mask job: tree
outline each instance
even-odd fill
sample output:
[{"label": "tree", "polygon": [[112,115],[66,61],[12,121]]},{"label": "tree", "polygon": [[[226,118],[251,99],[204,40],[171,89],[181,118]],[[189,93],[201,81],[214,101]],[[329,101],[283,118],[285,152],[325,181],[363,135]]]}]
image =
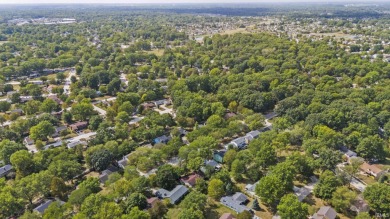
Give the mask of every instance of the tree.
[{"label": "tree", "polygon": [[82,187],[79,187],[81,188],[75,190],[69,195],[68,202],[71,204],[77,206],[75,207],[79,207],[83,202],[92,192],[92,191],[86,188]]},{"label": "tree", "polygon": [[14,194],[15,192],[12,187],[9,186],[5,184],[5,179],[3,178],[4,179],[0,179],[0,187],[1,185],[0,194],[0,217],[5,218],[17,215],[18,215],[23,211],[20,209],[24,209],[24,204],[25,206],[24,200]]},{"label": "tree", "polygon": [[151,218],[152,219],[161,219],[165,218],[165,214],[168,212],[168,208],[167,207],[163,202],[159,201],[157,201],[157,202],[153,204],[151,208],[148,209],[149,214]]},{"label": "tree", "polygon": [[367,186],[363,193],[364,198],[369,204],[370,208],[374,210],[375,212],[385,214],[390,214],[390,195],[389,197],[390,191],[390,186],[386,184],[378,183]]},{"label": "tree", "polygon": [[79,188],[84,188],[91,191],[92,193],[96,193],[100,191],[101,190],[100,185],[100,183],[98,179],[97,178],[89,177],[88,178],[79,184]]},{"label": "tree", "polygon": [[46,210],[45,210],[43,215],[43,219],[60,218],[62,218],[64,216],[65,210],[59,201],[54,201],[56,202],[51,203]]},{"label": "tree", "polygon": [[209,184],[208,189],[208,195],[213,198],[217,200],[222,197],[225,193],[225,187],[223,182],[219,179],[212,179]]},{"label": "tree", "polygon": [[72,123],[72,118],[73,116],[71,112],[65,111],[62,113],[62,119],[65,123],[70,124]]},{"label": "tree", "polygon": [[237,219],[251,219],[253,218],[252,214],[248,211],[246,211],[246,210],[242,212],[237,215]]},{"label": "tree", "polygon": [[241,180],[242,178],[242,174],[244,174],[246,170],[246,163],[245,161],[240,159],[235,159],[237,160],[234,160],[231,166],[231,174],[233,178],[237,181]]},{"label": "tree", "polygon": [[223,160],[223,161],[227,166],[229,170],[233,161],[234,161],[237,154],[237,151],[233,149],[229,149],[225,154]]},{"label": "tree", "polygon": [[36,140],[46,140],[48,136],[54,134],[55,130],[53,125],[48,121],[42,121],[35,126],[31,127],[30,131],[30,135],[31,139]]},{"label": "tree", "polygon": [[45,99],[42,103],[40,107],[40,111],[48,113],[50,113],[54,111],[57,111],[59,107],[58,106],[57,102],[56,102],[52,99],[49,98]]},{"label": "tree", "polygon": [[101,149],[101,150],[96,151],[91,155],[90,160],[90,166],[95,169],[95,170],[100,172],[101,171],[105,170],[111,163],[113,159],[113,154],[109,151],[105,149]]},{"label": "tree", "polygon": [[308,212],[308,205],[299,201],[297,196],[293,194],[288,194],[284,196],[283,196],[278,206],[277,205],[278,213],[283,219],[286,219],[307,218]]},{"label": "tree", "polygon": [[252,204],[252,209],[256,211],[262,210],[261,209],[259,203],[257,199],[258,198],[255,198]]},{"label": "tree", "polygon": [[354,158],[350,158],[349,163],[350,164],[344,167],[345,171],[349,177],[349,182],[348,186],[350,189],[350,184],[353,179],[359,171],[361,165],[363,164],[364,160],[360,158],[352,157]]},{"label": "tree", "polygon": [[325,170],[320,176],[319,182],[316,184],[313,191],[316,197],[322,198],[328,200],[332,198],[333,192],[335,192],[338,186],[342,185],[341,184],[340,180],[336,177],[334,173],[328,170]]},{"label": "tree", "polygon": [[83,121],[90,117],[90,116],[94,114],[94,109],[92,105],[89,101],[83,100],[82,102],[74,104],[72,107],[71,112],[76,120],[80,120]]},{"label": "tree", "polygon": [[10,160],[10,161],[12,165],[15,169],[17,173],[18,176],[23,177],[28,175],[34,171],[35,167],[35,165],[33,159],[32,154],[30,153],[26,150],[19,150],[21,151],[17,151],[11,155]]},{"label": "tree", "polygon": [[260,179],[260,180],[255,189],[256,194],[261,198],[262,202],[268,205],[272,208],[276,208],[276,207],[278,203],[285,194],[292,190],[282,179],[282,176],[273,173],[271,174],[266,176]]},{"label": "tree", "polygon": [[5,139],[0,142],[0,160],[2,160],[5,164],[9,164],[11,155],[17,151],[26,149],[26,147],[21,144],[17,143],[13,141],[7,140],[9,139]]},{"label": "tree", "polygon": [[71,180],[76,176],[82,173],[82,165],[77,162],[70,160],[58,160],[53,162],[52,162],[48,168],[49,172],[53,175],[61,178],[65,181]]},{"label": "tree", "polygon": [[335,207],[336,211],[341,211],[346,212],[356,198],[356,196],[357,196],[355,192],[351,191],[346,187],[338,187],[334,193],[333,191],[331,202],[334,207]]},{"label": "tree", "polygon": [[126,208],[126,212],[130,213],[134,207],[137,207],[142,210],[146,208],[148,203],[147,202],[146,198],[143,194],[139,193],[133,193],[127,198],[125,204]]},{"label": "tree", "polygon": [[358,155],[366,159],[371,160],[376,160],[381,161],[385,159],[386,157],[386,153],[384,149],[385,147],[385,142],[377,135],[373,136],[369,136],[363,139],[359,144],[356,149],[356,151]]},{"label": "tree", "polygon": [[203,214],[200,210],[190,209],[184,209],[181,211],[180,212],[178,216],[179,219],[203,219],[205,218]]},{"label": "tree", "polygon": [[11,103],[10,103],[6,101],[0,101],[0,110],[1,112],[5,112],[9,110],[11,106]]},{"label": "tree", "polygon": [[68,189],[63,179],[62,179],[58,177],[53,177],[51,181],[50,188],[51,194],[54,196],[61,198],[63,197],[67,190]]},{"label": "tree", "polygon": [[196,171],[200,169],[200,168],[204,163],[204,162],[203,158],[199,157],[194,157],[196,158],[188,159],[187,168],[192,171]]},{"label": "tree", "polygon": [[149,216],[148,212],[143,211],[138,208],[139,207],[136,207],[132,208],[128,215],[127,214],[124,218],[123,216],[122,219],[131,219],[135,218],[140,219],[148,219],[150,218],[150,214]]},{"label": "tree", "polygon": [[362,212],[358,214],[355,218],[356,219],[372,219],[369,213],[367,212]]},{"label": "tree", "polygon": [[181,208],[186,209],[191,209],[198,210],[202,212],[205,212],[207,203],[207,196],[199,192],[195,191],[193,191],[184,198],[184,199],[180,204]]},{"label": "tree", "polygon": [[19,196],[23,198],[29,202],[30,206],[33,204],[33,200],[39,197],[43,196],[47,197],[50,191],[50,185],[52,176],[46,171],[40,171],[42,172],[32,174],[20,179],[16,184],[15,187],[16,192]]},{"label": "tree", "polygon": [[93,217],[93,219],[102,219],[113,218],[117,218],[121,217],[123,211],[122,210],[120,207],[120,206],[113,202],[104,202],[101,206],[98,211]]},{"label": "tree", "polygon": [[319,156],[318,160],[317,158],[317,163],[318,167],[322,170],[333,170],[341,160],[341,154],[339,151],[327,148],[322,148],[318,150]]},{"label": "tree", "polygon": [[176,170],[175,168],[170,165],[166,164],[165,164],[161,166],[160,166],[157,171],[156,174],[156,182],[158,186],[168,190],[170,190],[174,188],[176,186],[179,175]]}]

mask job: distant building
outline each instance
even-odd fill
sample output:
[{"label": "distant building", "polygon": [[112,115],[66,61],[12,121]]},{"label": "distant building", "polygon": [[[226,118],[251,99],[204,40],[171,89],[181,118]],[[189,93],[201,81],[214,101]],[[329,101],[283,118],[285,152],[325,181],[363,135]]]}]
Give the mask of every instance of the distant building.
[{"label": "distant building", "polygon": [[30,145],[34,144],[34,141],[29,137],[25,137],[23,142],[24,142],[25,145]]},{"label": "distant building", "polygon": [[88,122],[76,122],[76,123],[69,125],[69,128],[73,131],[79,131],[84,129],[88,127]]},{"label": "distant building", "polygon": [[257,130],[253,130],[255,131],[252,131],[246,134],[245,139],[246,137],[246,142],[248,143],[257,138],[258,138],[261,132]]},{"label": "distant building", "polygon": [[160,143],[164,143],[164,144],[168,143],[168,142],[171,138],[165,135],[158,137],[153,140],[154,143],[156,144]]},{"label": "distant building", "polygon": [[366,173],[366,174],[374,176],[376,178],[378,178],[387,172],[381,169],[376,165],[371,165],[366,162],[364,162],[360,167],[360,169]]},{"label": "distant building", "polygon": [[103,171],[102,172],[99,176],[99,182],[103,184],[108,180],[109,175],[111,175],[113,173],[118,171],[118,169],[116,167],[110,166],[105,170]]},{"label": "distant building", "polygon": [[[45,201],[40,205],[35,208],[34,207],[34,211],[42,215],[44,212],[49,206],[51,204],[57,200],[47,200]],[[57,201],[61,204],[59,205],[63,205],[65,203],[62,201]]]},{"label": "distant building", "polygon": [[7,165],[0,167],[0,178],[5,176],[13,170],[13,169],[12,165],[7,164]]},{"label": "distant building", "polygon": [[245,204],[249,201],[247,197],[243,194],[239,192],[238,192],[231,196],[226,196],[221,198],[220,201],[222,204],[238,213],[242,213],[244,211],[250,211],[250,210]]},{"label": "distant building", "polygon": [[59,127],[55,127],[55,131],[53,135],[51,136],[54,137],[59,137],[61,132],[68,129],[67,128],[66,126],[57,126]]},{"label": "distant building", "polygon": [[324,206],[320,208],[318,212],[313,215],[310,219],[335,219],[337,215],[337,213],[334,209],[329,206]]},{"label": "distant building", "polygon": [[169,198],[171,203],[172,204],[176,204],[180,202],[180,201],[189,191],[186,187],[182,185],[177,185],[172,191],[168,191],[164,189],[160,189],[156,192],[156,196],[160,198],[160,199]]},{"label": "distant building", "polygon": [[254,183],[256,184],[248,184],[245,186],[245,190],[251,195],[254,197],[256,196],[255,190],[257,185],[259,182]]},{"label": "distant building", "polygon": [[216,151],[213,153],[213,157],[214,161],[218,162],[219,163],[223,163],[223,159],[225,155],[226,151],[227,150],[219,150],[221,151]]},{"label": "distant building", "polygon": [[247,142],[245,137],[240,137],[238,138],[237,138],[233,140],[227,145],[226,144],[225,149],[228,149],[229,145],[231,145],[235,148],[241,149],[245,149],[247,145]]},{"label": "distant building", "polygon": [[191,174],[187,176],[181,178],[180,181],[186,185],[186,186],[190,187],[194,187],[196,183],[196,180],[202,177],[198,174],[194,173],[192,174]]}]

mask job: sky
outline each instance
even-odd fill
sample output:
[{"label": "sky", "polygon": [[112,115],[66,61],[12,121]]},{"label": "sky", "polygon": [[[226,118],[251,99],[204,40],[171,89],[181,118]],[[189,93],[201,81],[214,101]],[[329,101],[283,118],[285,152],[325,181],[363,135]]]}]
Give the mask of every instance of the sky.
[{"label": "sky", "polygon": [[[0,0],[0,4],[143,4],[163,4],[170,3],[168,4],[177,3],[175,4],[182,3],[243,3],[241,2],[250,3],[262,3],[266,2],[268,3],[273,2],[277,3],[286,2],[355,2],[359,0],[4,0]],[[372,3],[372,1],[365,1],[361,0],[360,2]],[[385,0],[377,0],[380,1],[387,1]]]}]

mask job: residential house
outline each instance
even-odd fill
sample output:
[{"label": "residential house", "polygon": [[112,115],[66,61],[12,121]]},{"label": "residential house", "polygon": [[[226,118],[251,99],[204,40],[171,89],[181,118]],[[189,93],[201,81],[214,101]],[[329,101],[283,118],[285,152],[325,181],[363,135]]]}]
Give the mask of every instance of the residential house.
[{"label": "residential house", "polygon": [[213,156],[214,161],[218,162],[219,163],[223,163],[223,159],[226,152],[226,150],[221,150],[217,151],[214,151]]},{"label": "residential house", "polygon": [[31,96],[20,96],[20,102],[23,103],[33,100],[33,97]]},{"label": "residential house", "polygon": [[152,208],[158,201],[159,203],[159,199],[156,197],[152,197],[147,199],[148,207],[148,208]]},{"label": "residential house", "polygon": [[346,146],[342,146],[340,149],[340,150],[344,155],[347,159],[348,160],[352,158],[353,157],[357,157],[357,153],[348,149]]},{"label": "residential house", "polygon": [[248,193],[254,197],[256,196],[255,189],[257,185],[259,182],[254,183],[256,184],[247,184],[245,187],[245,189],[247,192]]},{"label": "residential house", "polygon": [[0,167],[0,178],[5,176],[13,170],[13,169],[12,165],[7,164],[7,165]]},{"label": "residential house", "polygon": [[30,145],[34,144],[34,141],[29,137],[25,137],[23,143],[26,145]]},{"label": "residential house", "polygon": [[376,178],[378,178],[387,172],[381,169],[376,165],[371,165],[366,162],[364,162],[360,167],[360,169],[366,173],[366,174],[374,176]]},{"label": "residential house", "polygon": [[48,96],[48,98],[54,100],[58,105],[62,105],[63,103],[63,101],[55,95],[51,95],[53,96]]},{"label": "residential house", "polygon": [[368,203],[360,196],[359,195],[355,201],[354,200],[350,209],[353,211],[358,212],[356,213],[367,212],[370,210]]},{"label": "residential house", "polygon": [[77,146],[78,145],[86,145],[87,143],[83,141],[77,140],[73,141],[68,141],[67,144],[67,148],[70,149],[71,149]]},{"label": "residential house", "polygon": [[170,199],[170,203],[172,204],[176,204],[189,192],[188,188],[182,185],[177,185],[172,191],[168,191],[164,189],[161,189],[157,190],[156,195],[158,197],[161,199],[168,198]]},{"label": "residential house", "polygon": [[13,109],[15,110],[11,110],[10,113],[10,114],[14,114],[23,115],[23,110],[21,109]]},{"label": "residential house", "polygon": [[250,211],[250,210],[246,205],[247,202],[249,201],[247,197],[243,194],[239,192],[238,192],[231,196],[226,196],[221,198],[220,201],[221,203],[227,207],[231,208],[233,210],[238,213],[242,213],[244,211]]},{"label": "residential house", "polygon": [[301,203],[311,192],[308,188],[304,187],[299,188],[299,187],[294,186],[293,189],[294,193],[298,198],[298,199]]},{"label": "residential house", "polygon": [[221,167],[220,163],[219,165],[215,160],[207,160],[206,162],[205,160],[204,166],[201,167],[200,170],[202,173],[206,173],[207,169],[207,167],[213,168],[215,170],[219,170]]},{"label": "residential house", "polygon": [[153,140],[153,141],[155,144],[162,143],[166,144],[171,138],[165,135],[158,137]]},{"label": "residential house", "polygon": [[43,81],[41,80],[32,80],[34,81],[29,81],[29,83],[36,85],[43,85]]},{"label": "residential house", "polygon": [[190,187],[194,187],[196,183],[196,180],[202,177],[198,174],[194,173],[192,174],[191,174],[187,176],[181,178],[180,181],[186,185],[186,186]]},{"label": "residential house", "polygon": [[232,112],[228,112],[224,115],[224,119],[227,120],[235,116],[236,116],[236,114]]},{"label": "residential house", "polygon": [[316,213],[309,219],[335,219],[337,215],[337,213],[334,209],[329,206],[322,206],[317,213]]},{"label": "residential house", "polygon": [[156,106],[154,105],[156,104],[147,102],[142,104],[141,104],[144,110],[147,110],[152,109]]},{"label": "residential house", "polygon": [[128,157],[131,155],[129,154],[125,156],[123,156],[123,158],[121,160],[117,161],[119,167],[123,169],[124,169],[127,164],[128,160]]},{"label": "residential house", "polygon": [[252,131],[246,134],[245,139],[246,137],[246,143],[248,144],[253,140],[259,137],[260,133],[261,132],[257,130],[253,130],[255,131]]},{"label": "residential house", "polygon": [[88,122],[80,122],[82,121],[69,125],[69,126],[72,131],[79,131],[84,129],[88,127]]},{"label": "residential house", "polygon": [[246,148],[247,144],[246,139],[245,137],[241,137],[237,138],[233,140],[227,145],[225,145],[225,147],[226,151],[229,147],[229,145],[231,145],[235,148],[242,149]]},{"label": "residential house", "polygon": [[59,137],[62,131],[67,130],[67,127],[65,126],[57,126],[59,127],[55,127],[55,131],[53,135],[52,136],[53,138],[58,137]]},{"label": "residential house", "polygon": [[158,100],[153,102],[154,104],[157,108],[161,105],[166,105],[168,102],[168,100],[164,99],[160,100]]},{"label": "residential house", "polygon": [[[45,201],[41,204],[35,208],[34,207],[34,211],[42,215],[44,212],[49,206],[51,204],[57,200],[47,200]],[[66,203],[62,201],[58,201],[60,204],[61,205],[65,204]]]},{"label": "residential house", "polygon": [[235,217],[230,213],[225,213],[218,219],[235,219]]},{"label": "residential house", "polygon": [[106,170],[102,171],[102,172],[99,176],[99,181],[102,185],[103,184],[108,180],[109,175],[111,175],[113,173],[118,171],[118,168],[117,168],[113,166],[109,166]]}]

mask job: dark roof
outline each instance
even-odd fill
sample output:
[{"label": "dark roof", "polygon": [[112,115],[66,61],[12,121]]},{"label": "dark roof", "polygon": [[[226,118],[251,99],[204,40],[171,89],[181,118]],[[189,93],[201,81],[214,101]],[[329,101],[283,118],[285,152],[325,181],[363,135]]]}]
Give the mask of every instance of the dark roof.
[{"label": "dark roof", "polygon": [[2,177],[9,173],[11,169],[12,170],[13,169],[12,165],[6,164],[8,165],[6,165],[2,167],[0,167],[0,177]]},{"label": "dark roof", "polygon": [[243,193],[239,192],[237,192],[232,196],[233,200],[243,203],[247,201],[248,200],[247,195],[246,197]]},{"label": "dark roof", "polygon": [[179,185],[175,187],[170,193],[170,197],[169,197],[171,201],[171,203],[175,204],[176,203],[185,195],[189,192],[188,191],[187,187],[186,187],[182,185]]},{"label": "dark roof", "polygon": [[194,173],[192,174],[181,178],[181,180],[183,183],[187,183],[191,186],[194,186],[196,184],[196,180],[201,177],[199,174]]},{"label": "dark roof", "polygon": [[109,175],[111,175],[113,173],[118,171],[118,168],[117,168],[113,166],[109,166],[106,170],[102,171],[103,172],[99,175],[99,179],[100,183],[105,183],[108,179]]},{"label": "dark roof", "polygon": [[206,167],[207,165],[210,166],[214,167],[214,168],[218,166],[219,165],[216,161],[212,160],[209,160],[205,161],[205,163]]},{"label": "dark roof", "polygon": [[44,212],[49,206],[53,201],[54,200],[48,200],[46,201],[34,209],[34,211],[36,211],[40,213],[41,214],[45,213]]},{"label": "dark roof", "polygon": [[226,152],[226,150],[222,150],[218,151],[214,151],[215,156],[216,155],[220,155],[218,156],[224,157],[224,156]]},{"label": "dark roof", "polygon": [[59,127],[55,127],[55,131],[58,132],[60,132],[67,129],[67,127],[65,126],[57,126]]}]

